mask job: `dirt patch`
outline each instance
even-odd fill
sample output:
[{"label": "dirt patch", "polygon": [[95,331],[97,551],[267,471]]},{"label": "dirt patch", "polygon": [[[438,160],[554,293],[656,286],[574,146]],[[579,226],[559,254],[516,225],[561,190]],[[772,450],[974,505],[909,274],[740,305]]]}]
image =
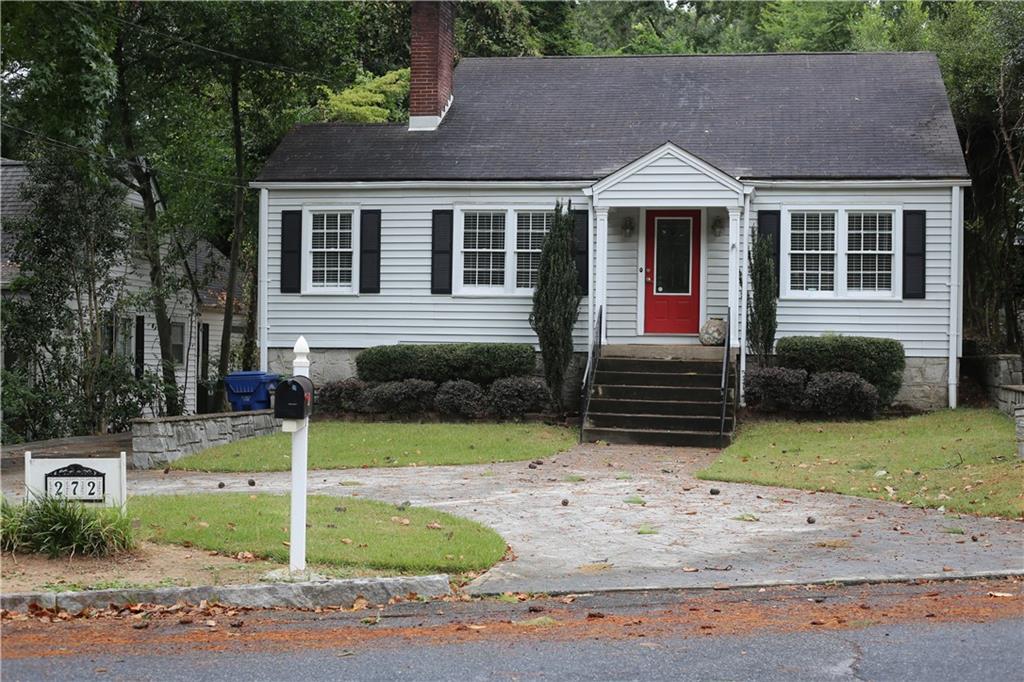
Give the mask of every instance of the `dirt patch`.
[{"label": "dirt patch", "polygon": [[560,453],[552,457],[552,463],[571,469],[590,470],[594,469],[616,471],[640,477],[680,474],[691,475],[711,464],[722,452],[718,449],[650,446],[640,445],[613,445],[601,443],[583,443],[569,451]]},{"label": "dirt patch", "polygon": [[245,561],[200,550],[142,542],[134,553],[114,557],[96,558],[49,559],[43,556],[4,554],[0,559],[0,572],[3,593],[49,590],[58,591],[128,587],[183,586],[237,584],[257,581],[261,575],[280,565],[264,561]]}]

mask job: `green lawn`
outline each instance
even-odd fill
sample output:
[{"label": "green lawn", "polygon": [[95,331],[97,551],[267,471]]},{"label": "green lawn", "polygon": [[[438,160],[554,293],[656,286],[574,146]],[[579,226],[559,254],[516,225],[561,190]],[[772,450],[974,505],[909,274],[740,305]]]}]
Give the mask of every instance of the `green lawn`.
[{"label": "green lawn", "polygon": [[[319,421],[311,423],[309,439],[309,469],[321,469],[468,464],[523,460],[547,457],[576,444],[576,432],[566,428],[535,423],[493,423],[471,424]],[[174,469],[237,472],[281,471],[290,469],[290,434],[279,433],[216,447],[181,459],[171,464]]]},{"label": "green lawn", "polygon": [[752,422],[742,425],[736,441],[712,464],[698,474],[699,478],[827,491],[902,502],[921,507],[944,507],[949,511],[1008,517],[1024,517],[1024,463],[1015,456],[1013,422],[996,410],[960,409],[940,411],[918,416],[863,422],[809,422],[775,421]]},{"label": "green lawn", "polygon": [[[505,541],[492,530],[474,522],[425,508],[400,508],[386,503],[348,498],[311,495],[308,499],[307,560],[310,565],[416,574],[438,572],[458,573],[486,569],[501,559],[506,549]],[[224,493],[211,493],[176,496],[137,496],[130,499],[129,514],[140,521],[142,538],[157,542],[189,545],[230,555],[248,551],[258,558],[288,563],[289,496],[284,495]]]}]

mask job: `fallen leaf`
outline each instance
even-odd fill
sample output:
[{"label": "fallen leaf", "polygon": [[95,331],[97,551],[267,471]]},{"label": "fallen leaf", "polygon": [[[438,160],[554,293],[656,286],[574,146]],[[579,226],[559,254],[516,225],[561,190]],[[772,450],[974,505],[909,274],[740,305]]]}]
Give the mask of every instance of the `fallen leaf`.
[{"label": "fallen leaf", "polygon": [[1001,592],[987,592],[987,596],[991,597],[1002,598],[1013,598],[1015,595],[1011,593]]},{"label": "fallen leaf", "polygon": [[695,567],[685,566],[682,568],[683,572],[693,573],[694,572],[699,572],[699,569]]},{"label": "fallen leaf", "polygon": [[436,530],[442,529],[442,525],[439,523],[435,521],[426,524],[426,528]]}]

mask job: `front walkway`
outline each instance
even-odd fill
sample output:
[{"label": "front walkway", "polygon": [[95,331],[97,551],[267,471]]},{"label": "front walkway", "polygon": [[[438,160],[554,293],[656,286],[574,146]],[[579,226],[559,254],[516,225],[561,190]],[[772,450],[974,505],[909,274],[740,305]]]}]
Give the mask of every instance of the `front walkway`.
[{"label": "front walkway", "polygon": [[[621,446],[582,446],[529,469],[526,462],[495,465],[318,471],[310,473],[309,493],[362,497],[434,507],[488,524],[506,539],[517,558],[499,564],[469,585],[474,592],[580,592],[597,589],[671,588],[853,579],[968,575],[995,572],[1024,572],[1024,523],[966,516],[949,518],[942,512],[846,496],[697,480],[691,475],[715,455],[704,450]],[[218,492],[218,482],[225,482],[224,492],[286,492],[290,474],[197,474],[180,472],[138,471],[129,473],[129,494]],[[21,494],[21,474],[4,476],[3,490]],[[256,488],[246,485],[249,478],[257,480]]]}]

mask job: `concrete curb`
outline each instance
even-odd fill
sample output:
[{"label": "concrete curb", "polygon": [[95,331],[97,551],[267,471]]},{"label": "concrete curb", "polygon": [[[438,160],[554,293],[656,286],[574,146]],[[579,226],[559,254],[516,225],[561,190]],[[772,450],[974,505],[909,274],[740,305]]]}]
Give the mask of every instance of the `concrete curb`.
[{"label": "concrete curb", "polygon": [[46,592],[0,594],[0,608],[9,611],[25,611],[33,604],[39,607],[77,614],[87,608],[97,609],[139,603],[170,605],[180,602],[195,604],[204,601],[240,607],[265,608],[275,607],[312,608],[327,606],[350,606],[359,596],[373,604],[385,604],[393,597],[403,597],[413,593],[423,597],[436,597],[451,594],[449,575],[440,574],[424,576],[406,576],[289,583],[264,583],[244,585],[188,587],[111,589],[71,592]]},{"label": "concrete curb", "polygon": [[1024,570],[1001,570],[970,572],[909,574],[845,577],[809,580],[786,580],[743,582],[730,583],[726,582],[708,583],[689,585],[667,585],[661,584],[569,589],[558,588],[542,591],[523,590],[514,585],[499,585],[495,588],[466,586],[465,591],[473,597],[497,596],[511,591],[558,596],[574,594],[639,592],[660,591],[702,591],[782,587],[791,586],[814,585],[824,586],[833,585],[851,586],[869,584],[904,583],[919,581],[945,582],[959,580],[980,580],[985,579],[1024,578]]}]

